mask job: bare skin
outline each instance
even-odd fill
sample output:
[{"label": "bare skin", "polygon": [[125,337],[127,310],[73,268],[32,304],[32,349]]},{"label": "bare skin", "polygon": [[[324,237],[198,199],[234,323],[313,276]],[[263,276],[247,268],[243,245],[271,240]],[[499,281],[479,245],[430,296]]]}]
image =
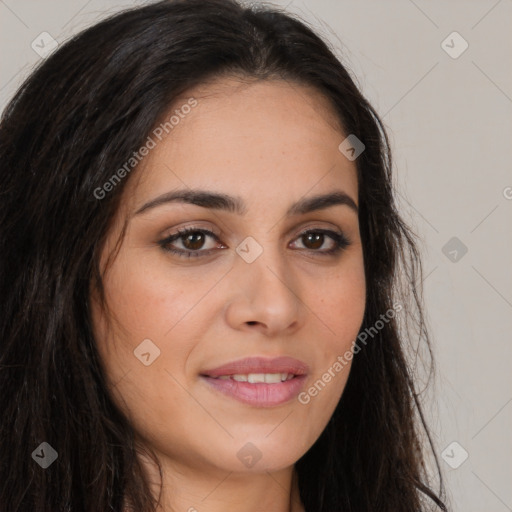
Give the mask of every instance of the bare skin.
[{"label": "bare skin", "polygon": [[[111,318],[93,300],[93,323],[100,356],[112,386],[112,396],[133,423],[140,443],[156,453],[163,469],[161,511],[215,512],[235,509],[240,512],[303,512],[293,465],[315,443],[328,422],[340,398],[348,377],[351,362],[305,404],[296,398],[271,407],[249,405],[217,391],[201,378],[202,372],[243,357],[260,356],[268,358],[290,356],[306,363],[309,368],[303,389],[307,391],[351,346],[362,324],[365,302],[365,277],[357,211],[346,204],[337,204],[306,213],[287,216],[286,212],[297,200],[341,191],[358,204],[358,187],[355,163],[348,160],[337,148],[346,136],[338,126],[326,100],[314,90],[283,81],[247,82],[225,78],[190,91],[173,108],[194,97],[198,103],[148,155],[126,185],[122,204],[102,254],[103,267],[119,236],[123,222],[128,219],[126,234],[116,258],[106,272],[104,282]],[[239,197],[245,205],[245,214],[177,202],[162,203],[135,214],[142,206],[165,193],[184,189],[221,193]],[[195,252],[196,256],[184,257],[165,251],[158,242],[186,227],[213,231],[219,239],[199,233],[192,244],[184,236],[167,245],[178,250]],[[263,251],[251,264],[244,260],[235,249],[250,235]],[[146,367],[133,352],[147,338],[161,353]],[[318,229],[342,233],[351,243],[332,255],[324,252],[337,246],[335,239],[318,233]],[[250,442],[262,457],[250,468],[239,453]],[[159,474],[151,461],[141,456],[158,494]],[[315,239],[302,234],[307,230],[317,234]],[[155,349],[147,345],[153,359]]]}]

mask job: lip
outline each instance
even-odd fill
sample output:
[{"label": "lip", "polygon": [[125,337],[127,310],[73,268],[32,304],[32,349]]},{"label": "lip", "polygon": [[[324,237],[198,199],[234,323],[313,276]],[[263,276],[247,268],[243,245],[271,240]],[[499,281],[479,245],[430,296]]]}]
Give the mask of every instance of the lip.
[{"label": "lip", "polygon": [[256,373],[292,373],[299,376],[305,375],[308,371],[308,366],[303,362],[295,358],[282,356],[276,358],[250,357],[234,361],[213,369],[204,371],[200,375],[214,378],[225,375]]},{"label": "lip", "polygon": [[[257,407],[271,407],[281,405],[295,398],[303,388],[309,368],[306,364],[294,358],[288,357],[280,357],[271,359],[260,357],[252,357],[241,359],[201,373],[200,378],[215,390],[240,402]],[[294,374],[293,379],[276,383],[255,383],[241,382],[230,379],[225,380],[216,378],[223,375],[244,374],[250,373],[287,373]]]}]

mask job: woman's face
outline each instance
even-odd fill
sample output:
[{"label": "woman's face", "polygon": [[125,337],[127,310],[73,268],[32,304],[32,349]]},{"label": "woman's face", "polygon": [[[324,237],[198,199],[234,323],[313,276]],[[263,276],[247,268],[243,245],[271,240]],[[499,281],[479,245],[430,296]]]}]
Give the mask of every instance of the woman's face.
[{"label": "woman's face", "polygon": [[[113,397],[132,422],[140,440],[176,468],[239,472],[272,471],[290,467],[311,447],[328,422],[346,385],[351,363],[345,356],[360,330],[365,306],[365,279],[357,210],[358,188],[355,164],[337,149],[346,136],[337,127],[325,99],[313,90],[283,81],[263,81],[247,84],[225,79],[191,91],[172,108],[180,120],[150,135],[154,143],[125,190],[121,207],[102,254],[102,266],[113,249],[127,217],[127,231],[117,256],[105,275],[104,284],[113,322],[111,331],[101,307],[93,300],[93,321],[98,349],[109,379]],[[193,231],[171,239],[185,229]]]}]

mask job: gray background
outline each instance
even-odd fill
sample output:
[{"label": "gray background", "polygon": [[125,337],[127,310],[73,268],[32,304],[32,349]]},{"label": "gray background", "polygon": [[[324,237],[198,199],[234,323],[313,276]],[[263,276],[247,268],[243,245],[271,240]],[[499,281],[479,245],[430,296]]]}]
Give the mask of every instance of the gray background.
[{"label": "gray background", "polygon": [[[443,0],[350,0],[288,0],[273,2],[308,20],[335,48],[385,122],[394,151],[396,183],[402,213],[421,238],[425,272],[424,293],[437,363],[437,375],[426,396],[426,407],[454,511],[460,512],[512,512],[512,428],[511,344],[512,316],[512,231],[512,180],[511,165],[512,105],[512,0],[447,1]],[[0,0],[0,36],[2,48],[0,86],[1,109],[41,57],[30,47],[34,39],[41,49],[48,46],[39,35],[47,31],[59,44],[84,27],[125,6],[141,5],[145,2],[94,0]],[[452,32],[457,31],[470,46],[459,55],[465,42]],[[466,450],[469,458],[461,463]]]}]

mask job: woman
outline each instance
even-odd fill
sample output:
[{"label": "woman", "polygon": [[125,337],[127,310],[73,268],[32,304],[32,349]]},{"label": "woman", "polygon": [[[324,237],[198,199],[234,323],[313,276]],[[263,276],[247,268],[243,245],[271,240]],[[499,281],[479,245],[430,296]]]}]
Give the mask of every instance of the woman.
[{"label": "woman", "polygon": [[4,511],[210,511],[335,512],[445,510],[442,493],[432,489],[421,448],[427,430],[406,358],[408,318],[415,320],[426,347],[428,343],[416,284],[422,270],[412,235],[396,211],[391,184],[391,159],[386,135],[378,117],[326,44],[301,22],[279,11],[243,7],[230,0],[164,1],[115,15],[78,35],[52,55],[26,81],[6,109],[0,126],[1,184],[1,327],[0,384],[2,391],[0,502]]}]

